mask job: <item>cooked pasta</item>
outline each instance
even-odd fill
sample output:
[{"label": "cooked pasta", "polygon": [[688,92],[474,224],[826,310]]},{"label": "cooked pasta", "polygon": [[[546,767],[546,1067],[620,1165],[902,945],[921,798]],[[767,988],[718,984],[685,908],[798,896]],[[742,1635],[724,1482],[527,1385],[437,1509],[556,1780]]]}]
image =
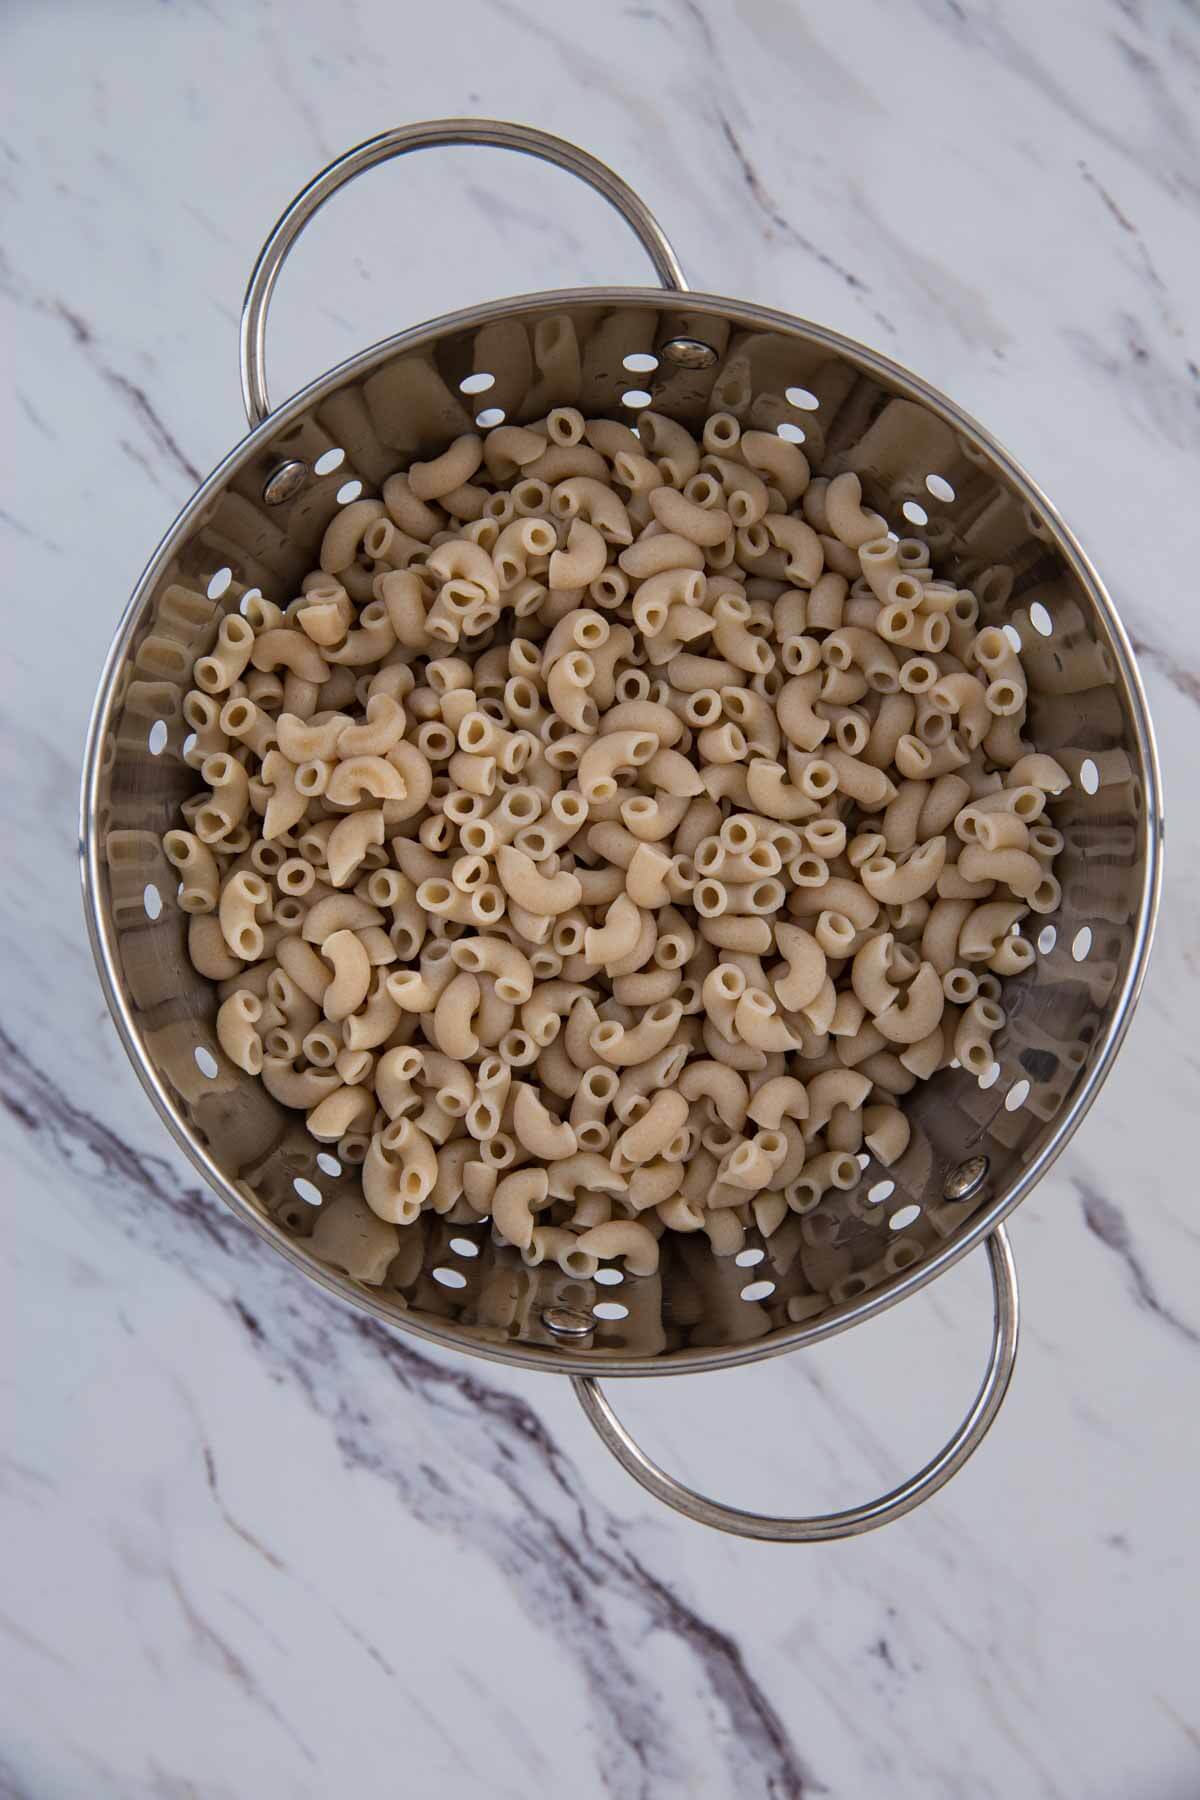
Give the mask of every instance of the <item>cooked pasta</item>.
[{"label": "cooked pasta", "polygon": [[[905,1155],[911,1134],[902,1096],[951,1063],[984,1077],[1006,1014],[996,998],[1035,958],[1022,924],[1058,905],[1061,835],[1047,814],[1070,777],[1024,736],[1028,685],[1020,652],[969,592],[934,577],[927,545],[891,532],[850,471],[816,479],[796,445],[716,412],[699,435],[650,410],[632,428],[559,406],[537,421],[467,434],[338,511],[322,535],[318,567],[286,605],[256,595],[219,617],[183,705],[186,759],[203,784],[164,838],[195,968],[216,985],[215,1038],[223,1054],[360,1171],[365,1214],[394,1235],[426,1210],[491,1225],[525,1260],[587,1281],[607,1258],[652,1275],[663,1232],[703,1233],[717,1256],[858,1184],[860,1147],[886,1166]],[[352,1256],[331,1226],[329,1259],[382,1280],[386,1242]]]}]

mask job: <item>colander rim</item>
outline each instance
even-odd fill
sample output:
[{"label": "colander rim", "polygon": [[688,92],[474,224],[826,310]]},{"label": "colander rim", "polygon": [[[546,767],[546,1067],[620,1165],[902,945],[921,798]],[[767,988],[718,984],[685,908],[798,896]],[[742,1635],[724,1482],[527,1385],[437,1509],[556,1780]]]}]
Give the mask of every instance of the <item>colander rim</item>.
[{"label": "colander rim", "polygon": [[[88,729],[81,782],[79,840],[85,922],[101,986],[125,1051],[165,1126],[186,1157],[232,1211],[325,1291],[386,1324],[444,1348],[546,1373],[645,1376],[709,1371],[747,1365],[836,1335],[898,1304],[953,1266],[1018,1206],[1061,1154],[1096,1098],[1122,1043],[1144,983],[1161,889],[1163,824],[1161,772],[1146,696],[1127,634],[1099,573],[1057,510],[1019,462],[968,412],[904,365],[840,332],[785,312],[713,294],[646,287],[586,287],[527,293],[446,313],[378,341],[317,376],[236,443],[185,503],[148,560],[116,628],[99,680]],[[749,329],[778,331],[827,348],[936,414],[982,449],[1053,531],[1057,548],[1088,594],[1107,628],[1126,687],[1144,779],[1146,806],[1139,824],[1142,877],[1131,954],[1119,997],[1089,1069],[1046,1143],[1008,1190],[935,1254],[815,1320],[779,1327],[763,1338],[727,1346],[684,1347],[656,1357],[485,1340],[466,1328],[392,1309],[363,1287],[304,1253],[300,1244],[242,1196],[193,1136],[142,1046],[121,981],[111,909],[104,905],[97,813],[103,744],[113,712],[117,683],[142,607],[162,575],[179,540],[232,475],[270,440],[334,388],[404,350],[414,350],[452,332],[553,307],[635,305],[690,314],[717,314]]]}]

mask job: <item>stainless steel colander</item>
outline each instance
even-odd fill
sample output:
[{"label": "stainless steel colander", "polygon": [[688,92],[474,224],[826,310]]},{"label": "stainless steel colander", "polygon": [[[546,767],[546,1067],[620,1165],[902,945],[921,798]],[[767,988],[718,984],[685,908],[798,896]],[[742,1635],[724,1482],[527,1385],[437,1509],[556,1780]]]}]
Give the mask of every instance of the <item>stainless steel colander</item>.
[{"label": "stainless steel colander", "polygon": [[[81,822],[86,915],[102,982],[131,1061],[177,1143],[230,1207],[313,1280],[388,1324],[458,1350],[571,1376],[590,1420],[626,1468],[654,1494],[694,1519],[743,1535],[798,1542],[852,1534],[895,1518],[937,1491],[982,1439],[1002,1401],[1017,1350],[1017,1288],[1003,1221],[1055,1159],[1093,1100],[1124,1034],[1145,972],[1161,873],[1161,787],[1145,700],[1126,636],[1094,568],[1034,483],[978,424],[906,369],[840,335],[782,313],[689,290],[671,246],[643,204],[610,170],[573,146],[524,126],[458,119],[388,131],[336,160],[293,201],[268,238],[249,283],[241,328],[242,385],[251,430],[189,501],[154,554],[123,616],[99,686],[86,754]],[[759,429],[795,428],[816,466],[859,473],[867,502],[894,523],[923,521],[939,571],[981,594],[985,619],[1018,632],[1030,684],[1029,735],[1069,771],[1073,783],[1054,811],[1063,834],[1061,911],[1042,925],[1035,965],[1007,985],[996,1077],[986,1089],[960,1069],[946,1069],[905,1102],[914,1126],[910,1149],[891,1170],[866,1165],[856,1191],[833,1193],[733,1259],[714,1258],[706,1242],[666,1235],[658,1274],[607,1287],[523,1262],[489,1232],[427,1215],[409,1228],[380,1285],[368,1285],[316,1254],[311,1236],[322,1212],[359,1206],[357,1171],[327,1174],[302,1121],[226,1060],[215,1042],[213,988],[190,968],[174,876],[159,841],[198,779],[183,757],[182,700],[222,618],[252,586],[285,603],[308,568],[349,481],[373,492],[387,475],[480,422],[527,421],[567,403],[590,415],[629,417],[640,398],[694,428],[718,408]],[[725,1368],[806,1345],[866,1319],[925,1284],[980,1242],[987,1246],[995,1292],[993,1348],[970,1415],[932,1463],[879,1501],[820,1518],[772,1518],[717,1504],[656,1468],[622,1428],[595,1379]],[[569,170],[602,194],[637,232],[662,286],[544,292],[482,305],[411,328],[353,357],[272,412],[264,378],[264,329],[273,286],[293,243],[320,206],[358,173],[414,149],[467,144],[519,150]]]}]

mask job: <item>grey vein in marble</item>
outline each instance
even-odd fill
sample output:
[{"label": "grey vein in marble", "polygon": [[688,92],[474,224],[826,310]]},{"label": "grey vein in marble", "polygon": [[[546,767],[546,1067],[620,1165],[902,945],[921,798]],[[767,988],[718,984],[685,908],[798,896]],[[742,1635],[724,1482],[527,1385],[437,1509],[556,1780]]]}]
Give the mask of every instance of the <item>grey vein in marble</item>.
[{"label": "grey vein in marble", "polygon": [[[103,380],[129,403],[136,416],[145,427],[153,445],[161,455],[165,454],[194,486],[198,486],[203,478],[200,471],[181,448],[173,434],[158,414],[142,386],[108,364],[99,354],[93,330],[84,318],[64,301],[55,300],[50,303],[52,309],[67,326],[75,343],[82,349]],[[153,477],[153,465],[147,459],[143,465]]]},{"label": "grey vein in marble", "polygon": [[1123,154],[1151,179],[1166,186],[1168,191],[1192,203],[1200,198],[1200,146],[1192,114],[1173,96],[1159,60],[1115,30],[1105,36],[1141,94],[1152,124],[1153,143],[1138,142],[1131,132],[1119,131],[1088,94],[1086,101],[1073,93],[1063,78],[1046,65],[1037,52],[1037,34],[1029,31],[1027,17],[1007,25],[996,6],[969,7],[960,0],[917,0],[920,10],[986,62],[989,58],[1049,102],[1056,112],[1082,127],[1100,142]]},{"label": "grey vein in marble", "polygon": [[1079,1174],[1071,1178],[1080,1199],[1083,1219],[1088,1231],[1117,1256],[1125,1266],[1135,1299],[1190,1345],[1200,1348],[1200,1331],[1168,1306],[1160,1299],[1137,1251],[1126,1216],[1117,1204]]},{"label": "grey vein in marble", "polygon": [[[561,1653],[578,1659],[595,1702],[596,1727],[605,1733],[608,1789],[621,1800],[652,1800],[660,1783],[680,1779],[659,1701],[624,1656],[623,1639],[631,1629],[666,1633],[686,1649],[726,1726],[730,1778],[766,1800],[799,1800],[822,1792],[732,1639],[707,1621],[627,1544],[619,1521],[585,1496],[578,1476],[527,1403],[483,1381],[470,1366],[444,1366],[368,1317],[313,1300],[292,1341],[268,1338],[253,1311],[255,1282],[280,1275],[275,1260],[203,1190],[179,1187],[165,1161],[139,1153],[101,1122],[73,1104],[0,1027],[0,1106],[65,1173],[91,1163],[94,1177],[123,1206],[125,1231],[154,1233],[167,1255],[187,1257],[187,1240],[199,1233],[221,1252],[222,1303],[234,1310],[254,1352],[301,1390],[334,1433],[345,1462],[389,1484],[405,1511],[437,1530],[469,1536],[511,1583],[512,1598],[552,1635]],[[412,1466],[391,1440],[390,1422],[356,1409],[350,1343],[363,1344],[410,1398],[447,1416],[440,1423],[465,1467],[456,1481],[427,1465]],[[191,1631],[251,1695],[251,1672],[195,1605],[172,1570],[164,1570]],[[220,1498],[211,1449],[202,1449],[208,1487],[228,1526],[277,1567],[273,1554],[232,1520]],[[504,1487],[511,1505],[491,1515],[481,1501],[479,1482],[486,1477]]]},{"label": "grey vein in marble", "polygon": [[[518,1800],[550,1791],[729,1800],[804,1786],[842,1800],[1179,1800],[1200,1790],[1193,1437],[1199,1236],[1191,1196],[1200,990],[1200,813],[1194,803],[1200,626],[1187,586],[1200,456],[1194,413],[1200,20],[1194,0],[1066,0],[1033,16],[1021,0],[907,0],[839,10],[779,0],[659,0],[612,9],[529,0],[460,0],[451,53],[443,15],[374,0],[112,3],[72,10],[73,57],[61,57],[61,8],[9,7],[1,175],[9,259],[0,298],[17,352],[1,534],[10,592],[1,729],[6,760],[0,924],[5,1030],[36,1075],[7,1087],[3,1312],[15,1402],[0,1439],[6,1582],[0,1633],[0,1791],[45,1800],[321,1800],[342,1789],[390,1797],[400,1768],[422,1800]],[[527,120],[591,148],[645,195],[697,280],[883,341],[994,429],[1064,510],[1132,628],[1164,752],[1170,823],[1163,921],[1143,1007],[1086,1127],[1013,1223],[1026,1307],[1022,1365],[990,1441],[937,1502],[891,1530],[811,1555],[709,1536],[666,1513],[604,1461],[561,1383],[459,1361],[368,1327],[301,1280],[195,1185],[122,1066],[83,939],[73,855],[78,746],[113,622],[149,549],[214,455],[240,432],[233,320],[251,262],[278,210],[326,158],[388,124],[465,111]],[[805,1356],[627,1398],[674,1470],[733,1499],[845,1503],[937,1441],[972,1377],[987,1291],[973,1258],[922,1299]],[[477,157],[453,181],[422,160],[416,188],[445,202],[406,214],[407,168],[378,171],[295,259],[272,318],[271,367],[312,373],[398,325],[492,294],[610,279],[611,238],[547,195],[544,221],[525,162]]]}]

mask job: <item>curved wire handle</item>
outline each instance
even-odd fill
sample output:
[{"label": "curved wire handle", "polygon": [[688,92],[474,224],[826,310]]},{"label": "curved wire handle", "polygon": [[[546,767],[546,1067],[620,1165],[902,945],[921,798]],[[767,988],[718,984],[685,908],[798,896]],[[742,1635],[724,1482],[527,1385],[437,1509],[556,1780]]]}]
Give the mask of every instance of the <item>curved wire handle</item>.
[{"label": "curved wire handle", "polygon": [[914,1476],[875,1501],[827,1515],[788,1518],[754,1513],[720,1503],[677,1481],[651,1460],[622,1425],[594,1377],[573,1376],[572,1384],[589,1421],[626,1471],[654,1496],[695,1521],[740,1536],[779,1542],[816,1542],[856,1535],[893,1521],[927,1500],[961,1468],[988,1432],[1004,1398],[1016,1358],[1019,1323],[1018,1279],[1005,1227],[998,1225],[986,1240],[993,1286],[993,1341],[984,1380],[965,1419],[944,1447]]},{"label": "curved wire handle", "polygon": [[240,326],[240,356],[242,395],[250,427],[259,425],[271,412],[265,376],[265,328],[276,280],[298,237],[326,201],[354,178],[376,165],[418,149],[474,145],[517,151],[561,167],[585,182],[610,203],[634,231],[650,259],[663,289],[687,292],[687,283],[675,252],[658,223],[639,196],[605,164],[565,140],[528,126],[499,121],[466,118],[431,121],[390,130],[357,146],[328,165],[294,199],[276,223],[259,254],[246,291]]}]

